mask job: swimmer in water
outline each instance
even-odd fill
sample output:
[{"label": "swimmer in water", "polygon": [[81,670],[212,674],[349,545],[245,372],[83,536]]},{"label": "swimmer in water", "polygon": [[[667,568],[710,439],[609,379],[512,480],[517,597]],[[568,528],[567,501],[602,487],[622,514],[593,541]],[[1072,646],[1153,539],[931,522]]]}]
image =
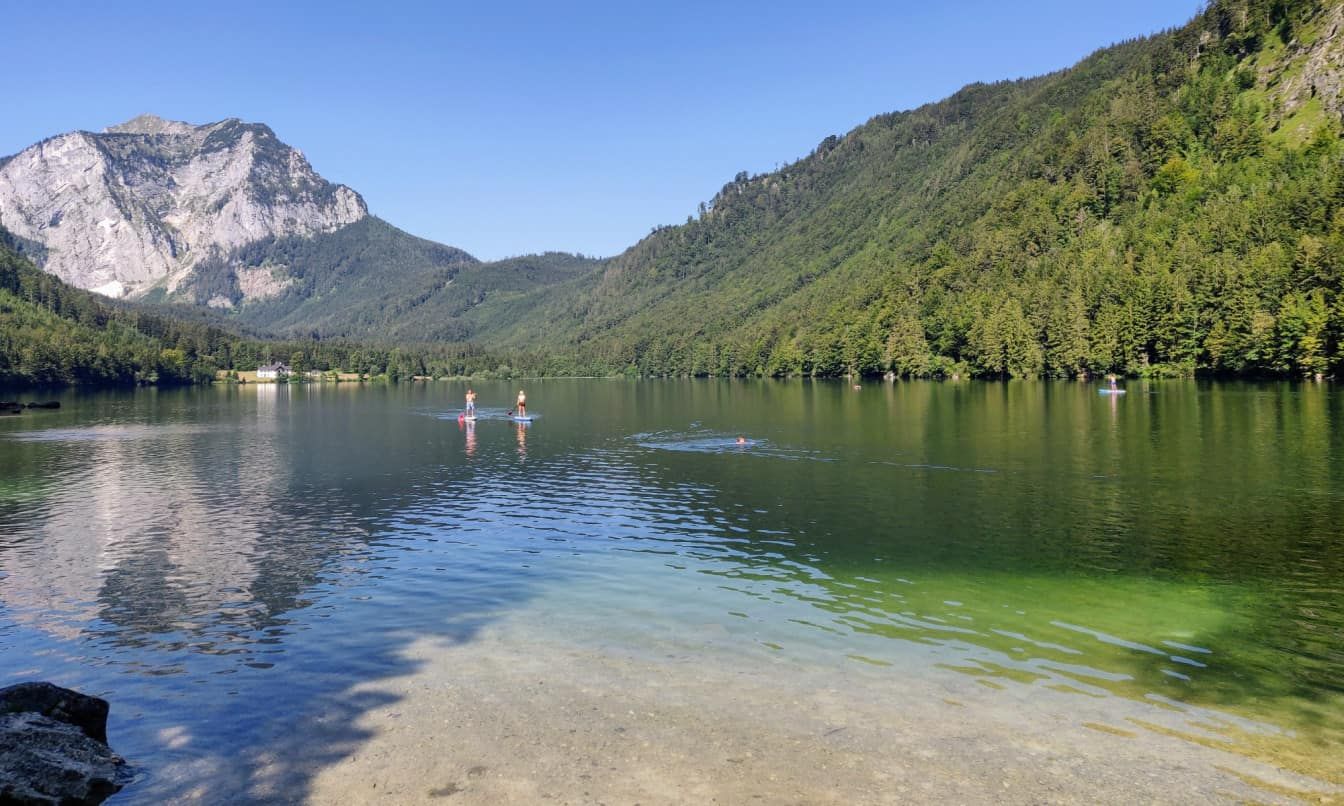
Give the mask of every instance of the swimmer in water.
[{"label": "swimmer in water", "polygon": [[746,440],[743,436],[738,436],[736,440],[736,445],[746,445]]}]

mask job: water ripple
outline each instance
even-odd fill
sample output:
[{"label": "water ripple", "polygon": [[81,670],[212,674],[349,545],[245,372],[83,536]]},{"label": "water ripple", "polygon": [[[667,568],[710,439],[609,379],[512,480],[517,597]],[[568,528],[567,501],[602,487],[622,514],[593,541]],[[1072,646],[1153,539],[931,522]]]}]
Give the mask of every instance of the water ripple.
[{"label": "water ripple", "polygon": [[[113,694],[134,715],[127,752],[160,759],[190,759],[190,744],[164,748],[153,736],[176,727],[221,752],[263,742],[300,708],[328,704],[359,681],[410,673],[401,650],[417,636],[469,642],[485,624],[510,616],[575,624],[575,636],[655,653],[658,635],[678,635],[694,624],[706,662],[763,651],[821,667],[856,660],[874,675],[945,671],[1001,686],[1044,686],[1137,703],[1177,703],[1202,720],[1226,713],[1228,725],[1284,724],[1332,747],[1343,619],[1333,498],[1298,480],[1303,513],[1289,527],[1264,497],[1206,496],[1203,475],[1185,479],[1186,493],[1167,495],[1169,480],[1109,466],[1102,486],[1088,453],[1073,454],[1076,430],[1051,443],[1025,426],[986,431],[981,442],[952,440],[958,430],[941,422],[910,438],[911,421],[878,419],[850,439],[764,421],[743,446],[724,428],[598,418],[581,429],[559,416],[534,429],[489,421],[504,411],[481,410],[482,423],[459,426],[442,402],[399,407],[359,391],[311,399],[292,391],[257,392],[223,407],[186,406],[153,423],[155,406],[80,425],[74,405],[49,427],[0,431],[0,457],[12,472],[0,482],[0,674],[11,678],[38,673]],[[1264,476],[1292,475],[1291,461],[1259,456]],[[1020,430],[1033,435],[1005,450],[993,445]],[[695,459],[742,454],[785,462]],[[1203,472],[1236,472],[1235,463],[1210,463]],[[211,703],[184,716],[195,697]],[[1083,435],[1104,440],[1109,425]],[[228,717],[245,710],[256,724]],[[990,407],[987,418],[1014,414]]]}]

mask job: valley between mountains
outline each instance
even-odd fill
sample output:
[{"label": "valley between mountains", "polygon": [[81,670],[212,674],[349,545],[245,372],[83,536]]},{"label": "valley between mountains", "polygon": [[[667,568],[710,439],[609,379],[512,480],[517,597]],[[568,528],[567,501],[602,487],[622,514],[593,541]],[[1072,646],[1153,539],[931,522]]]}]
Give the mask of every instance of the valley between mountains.
[{"label": "valley between mountains", "polygon": [[[1041,377],[1241,375],[1319,378],[1339,374],[1344,356],[1344,32],[1344,3],[1219,0],[1183,27],[1102,49],[1072,67],[1035,78],[968,86],[943,101],[873,118],[773,173],[736,176],[680,225],[660,227],[619,255],[602,259],[554,252],[483,263],[461,249],[412,236],[371,214],[357,191],[318,176],[302,154],[262,124],[229,119],[201,126],[144,115],[104,131],[60,134],[0,160],[0,221],[14,255],[68,285],[118,300],[112,307],[198,324],[258,344],[221,355],[219,343],[158,346],[184,351],[184,363],[235,370],[233,355],[299,354],[311,365],[331,362],[315,344],[336,340],[370,347],[369,368],[385,373],[396,347],[410,375],[451,369],[427,359],[426,344],[480,362],[457,370],[574,374],[766,376]],[[6,373],[15,381],[93,378],[59,355],[60,368],[33,369],[25,337],[9,336]],[[7,315],[33,328],[65,328],[45,320],[69,318],[10,281]]]}]

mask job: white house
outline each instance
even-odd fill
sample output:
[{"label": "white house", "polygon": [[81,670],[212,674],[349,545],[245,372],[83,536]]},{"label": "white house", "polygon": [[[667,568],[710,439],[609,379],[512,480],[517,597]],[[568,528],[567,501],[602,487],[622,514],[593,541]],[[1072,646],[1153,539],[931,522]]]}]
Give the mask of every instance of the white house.
[{"label": "white house", "polygon": [[277,380],[285,377],[289,375],[291,371],[289,366],[281,362],[276,362],[270,364],[259,366],[257,370],[257,380]]}]

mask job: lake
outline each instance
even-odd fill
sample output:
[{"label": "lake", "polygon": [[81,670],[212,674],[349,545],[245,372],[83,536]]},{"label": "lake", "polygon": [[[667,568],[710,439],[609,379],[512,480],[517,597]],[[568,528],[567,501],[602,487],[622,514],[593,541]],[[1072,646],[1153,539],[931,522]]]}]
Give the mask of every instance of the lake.
[{"label": "lake", "polygon": [[418,798],[658,801],[747,798],[884,802],[935,796],[963,800],[1190,800],[1207,792],[1268,801],[1344,789],[1344,396],[1330,384],[1131,382],[1121,397],[1080,382],[883,382],[546,380],[523,382],[535,422],[521,427],[504,416],[521,382],[480,382],[476,424],[457,421],[466,384],[259,386],[59,393],[63,407],[0,420],[0,684],[43,678],[111,700],[110,743],[137,768],[138,780],[109,802]]}]

